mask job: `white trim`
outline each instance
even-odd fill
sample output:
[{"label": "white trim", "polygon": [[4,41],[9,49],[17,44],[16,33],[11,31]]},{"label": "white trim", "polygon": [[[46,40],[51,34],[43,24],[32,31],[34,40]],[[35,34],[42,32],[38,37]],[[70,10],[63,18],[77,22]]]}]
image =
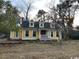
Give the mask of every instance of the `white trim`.
[{"label": "white trim", "polygon": [[60,40],[62,39],[62,32],[61,31],[59,32]]},{"label": "white trim", "polygon": [[49,39],[50,37],[51,39],[51,31],[49,29],[47,33]]},{"label": "white trim", "polygon": [[[29,37],[29,30],[25,30],[25,37]],[[26,31],[28,31],[28,36],[26,36]]]},{"label": "white trim", "polygon": [[[40,22],[39,25],[39,27],[43,28],[44,26],[44,22]],[[42,26],[41,27],[41,25],[42,25]]]},{"label": "white trim", "polygon": [[[29,27],[34,27],[34,22],[33,22],[29,22]],[[33,25],[30,24],[32,23]]]},{"label": "white trim", "polygon": [[50,36],[52,37],[54,36],[51,36],[52,34],[55,35],[53,34],[54,30],[53,32],[52,30]]},{"label": "white trim", "polygon": [[[49,29],[48,34],[48,38],[52,39],[50,40],[55,40],[60,39],[61,34],[60,36],[59,34],[59,37],[56,37],[56,31],[54,30],[50,31]],[[53,32],[53,37],[51,37],[51,32]]]},{"label": "white trim", "polygon": [[35,31],[37,34],[37,31],[35,30],[33,30],[32,33],[32,37],[35,38],[37,37],[37,35],[36,33],[36,36],[33,36],[33,32]]},{"label": "white trim", "polygon": [[39,38],[33,37],[31,38],[27,37],[26,38],[22,38],[22,40],[37,40]]}]

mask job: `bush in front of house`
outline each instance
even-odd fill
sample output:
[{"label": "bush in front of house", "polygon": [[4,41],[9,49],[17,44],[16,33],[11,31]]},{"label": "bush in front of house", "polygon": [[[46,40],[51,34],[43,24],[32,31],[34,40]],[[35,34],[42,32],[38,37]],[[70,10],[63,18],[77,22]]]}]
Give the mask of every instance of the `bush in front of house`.
[{"label": "bush in front of house", "polygon": [[69,38],[72,39],[79,39],[79,31],[72,31],[71,33],[70,31]]}]

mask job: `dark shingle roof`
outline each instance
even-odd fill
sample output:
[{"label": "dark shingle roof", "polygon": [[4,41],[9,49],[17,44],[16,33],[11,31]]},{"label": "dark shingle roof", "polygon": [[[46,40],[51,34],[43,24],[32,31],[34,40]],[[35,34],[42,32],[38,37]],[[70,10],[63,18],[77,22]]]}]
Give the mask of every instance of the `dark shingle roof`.
[{"label": "dark shingle roof", "polygon": [[30,28],[29,27],[29,21],[23,21],[22,23],[22,27]]},{"label": "dark shingle roof", "polygon": [[39,28],[39,22],[34,22],[34,28]]},{"label": "dark shingle roof", "polygon": [[[23,21],[22,23],[22,27],[27,28],[40,28],[39,25],[40,22],[34,22],[34,27],[29,27],[29,21]],[[46,29],[51,28],[50,23],[48,22],[44,22],[44,27],[41,28],[48,28]],[[58,28],[57,25],[52,25],[54,26]],[[52,28],[54,28],[53,26]]]},{"label": "dark shingle roof", "polygon": [[50,23],[46,22],[45,24],[44,22],[44,28],[50,28]]}]

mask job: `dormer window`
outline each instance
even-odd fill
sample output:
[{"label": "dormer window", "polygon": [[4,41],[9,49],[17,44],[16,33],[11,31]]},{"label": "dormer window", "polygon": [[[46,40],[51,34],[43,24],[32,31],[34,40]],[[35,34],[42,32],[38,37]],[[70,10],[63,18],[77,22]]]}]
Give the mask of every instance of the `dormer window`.
[{"label": "dormer window", "polygon": [[53,28],[55,28],[55,24],[54,23],[50,23],[50,27]]},{"label": "dormer window", "polygon": [[33,26],[33,22],[31,22],[30,25]]},{"label": "dormer window", "polygon": [[44,27],[44,22],[40,22],[39,25],[39,27]]},{"label": "dormer window", "polygon": [[34,27],[34,22],[32,21],[30,21],[29,24],[30,27]]},{"label": "dormer window", "polygon": [[40,26],[43,26],[42,22]]}]

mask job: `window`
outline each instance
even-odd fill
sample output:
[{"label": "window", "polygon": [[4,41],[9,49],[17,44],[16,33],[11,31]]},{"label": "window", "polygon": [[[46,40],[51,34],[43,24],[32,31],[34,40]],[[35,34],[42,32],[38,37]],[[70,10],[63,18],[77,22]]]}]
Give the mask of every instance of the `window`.
[{"label": "window", "polygon": [[36,31],[33,31],[33,37],[36,37]]},{"label": "window", "polygon": [[59,36],[59,32],[57,30],[56,35],[58,38]]},{"label": "window", "polygon": [[55,25],[54,24],[50,24],[51,29],[52,28],[55,28]]},{"label": "window", "polygon": [[51,32],[51,37],[53,37],[53,32]]},{"label": "window", "polygon": [[25,34],[27,38],[29,35],[29,31],[26,31],[26,34]]},{"label": "window", "polygon": [[40,23],[39,27],[40,25],[40,27],[44,27],[44,23]]},{"label": "window", "polygon": [[31,26],[33,26],[33,23],[31,23]]},{"label": "window", "polygon": [[30,27],[34,27],[34,22],[30,22],[29,25]]},{"label": "window", "polygon": [[40,25],[43,26],[43,24]]},{"label": "window", "polygon": [[16,32],[16,37],[18,37],[18,32]]}]

